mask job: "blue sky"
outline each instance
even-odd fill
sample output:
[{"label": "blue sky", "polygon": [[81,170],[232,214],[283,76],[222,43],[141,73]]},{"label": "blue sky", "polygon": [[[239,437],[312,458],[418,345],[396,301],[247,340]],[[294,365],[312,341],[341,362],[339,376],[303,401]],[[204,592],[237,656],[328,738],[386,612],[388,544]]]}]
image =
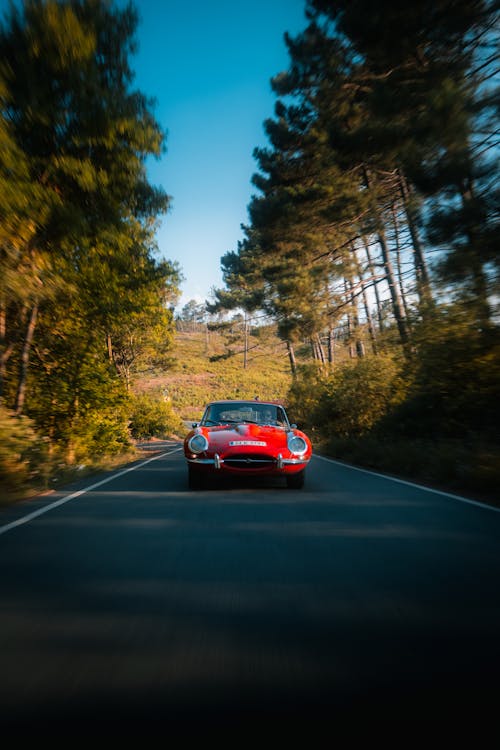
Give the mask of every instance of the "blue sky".
[{"label": "blue sky", "polygon": [[238,240],[242,239],[241,224],[247,222],[247,206],[254,190],[250,178],[258,167],[252,155],[254,147],[267,144],[263,126],[264,119],[273,116],[275,99],[270,87],[270,78],[288,67],[288,56],[283,38],[285,30],[295,35],[305,27],[304,0],[190,0],[135,0],[140,17],[138,32],[139,51],[131,61],[136,74],[135,86],[156,100],[155,117],[168,133],[167,152],[159,162],[153,161],[148,166],[149,180],[156,185],[161,185],[172,198],[172,209],[163,219],[157,237],[161,256],[178,261],[185,277],[180,305],[191,299],[201,301],[208,297],[212,288],[221,286],[220,257],[228,251],[237,249]]}]

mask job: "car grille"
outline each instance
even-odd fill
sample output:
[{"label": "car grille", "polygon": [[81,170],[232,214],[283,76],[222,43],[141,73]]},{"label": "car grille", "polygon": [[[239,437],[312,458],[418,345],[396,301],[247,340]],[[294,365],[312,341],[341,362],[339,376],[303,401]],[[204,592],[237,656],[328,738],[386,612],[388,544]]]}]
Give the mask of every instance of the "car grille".
[{"label": "car grille", "polygon": [[256,469],[273,468],[276,464],[276,459],[272,456],[261,454],[251,453],[253,454],[242,454],[232,455],[224,459],[224,464],[233,468],[248,469],[246,470]]}]

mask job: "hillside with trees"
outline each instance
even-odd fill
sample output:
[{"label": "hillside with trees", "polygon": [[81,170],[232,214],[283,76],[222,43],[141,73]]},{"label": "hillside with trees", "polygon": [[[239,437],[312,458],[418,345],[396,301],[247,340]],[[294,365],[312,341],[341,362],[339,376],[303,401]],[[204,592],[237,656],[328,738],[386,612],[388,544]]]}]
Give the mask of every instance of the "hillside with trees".
[{"label": "hillside with trees", "polygon": [[233,398],[252,399],[256,397],[285,401],[291,384],[291,378],[286,348],[276,333],[275,326],[256,324],[237,315],[223,323],[210,322],[196,322],[186,319],[182,313],[176,319],[176,332],[171,366],[166,370],[156,369],[146,372],[136,381],[136,390],[154,401],[163,399],[171,403],[175,412],[187,426],[200,419],[205,405],[209,400]]}]

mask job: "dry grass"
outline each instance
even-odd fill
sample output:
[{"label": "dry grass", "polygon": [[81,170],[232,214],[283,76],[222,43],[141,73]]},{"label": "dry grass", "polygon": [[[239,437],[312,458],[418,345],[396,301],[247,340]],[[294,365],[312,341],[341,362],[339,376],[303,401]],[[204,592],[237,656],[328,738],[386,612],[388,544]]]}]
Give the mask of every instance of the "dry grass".
[{"label": "dry grass", "polygon": [[225,359],[210,359],[225,354],[223,338],[218,334],[211,332],[207,343],[206,333],[202,330],[195,332],[181,332],[177,334],[173,356],[175,364],[169,371],[144,373],[135,383],[135,391],[162,395],[170,399],[174,408],[183,420],[192,421],[199,419],[204,406],[208,401],[221,398],[259,398],[285,399],[291,382],[288,359],[282,342],[277,337],[272,336],[249,353],[247,366],[244,367],[243,355],[239,354]]}]

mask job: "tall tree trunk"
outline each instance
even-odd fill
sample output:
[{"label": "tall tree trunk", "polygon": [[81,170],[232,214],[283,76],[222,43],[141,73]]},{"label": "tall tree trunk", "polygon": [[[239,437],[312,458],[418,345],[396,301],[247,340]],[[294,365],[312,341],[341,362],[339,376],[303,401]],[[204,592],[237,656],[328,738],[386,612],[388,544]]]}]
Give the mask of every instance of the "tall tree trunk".
[{"label": "tall tree trunk", "polygon": [[409,311],[404,283],[404,274],[401,253],[401,247],[398,215],[396,205],[392,204],[392,212],[394,231],[394,253],[396,261],[397,275],[400,296],[402,303],[405,317],[408,321],[409,317]]},{"label": "tall tree trunk", "polygon": [[328,361],[330,365],[333,365],[335,360],[335,333],[333,328],[330,328],[328,332]]},{"label": "tall tree trunk", "polygon": [[432,296],[429,273],[422,243],[419,235],[417,223],[417,217],[413,201],[413,189],[404,175],[400,172],[399,175],[400,191],[402,196],[409,232],[411,237],[415,271],[417,293],[421,304],[428,305],[432,303]]},{"label": "tall tree trunk", "polygon": [[[376,305],[377,315],[380,331],[383,327],[383,321],[382,306],[378,289],[378,281],[375,281],[373,287]],[[364,246],[371,278],[375,278],[376,274],[375,270],[375,266],[371,255],[369,243],[366,237],[364,234],[362,240]]]},{"label": "tall tree trunk", "polygon": [[352,335],[354,339],[353,344],[353,352],[351,356],[356,356],[360,358],[365,356],[365,351],[364,344],[360,336],[360,330],[359,315],[357,301],[354,295],[353,284],[352,279],[348,279],[348,286],[351,308],[353,310],[352,317]]},{"label": "tall tree trunk", "polygon": [[407,347],[409,340],[407,323],[399,294],[397,285],[394,274],[392,262],[383,230],[379,230],[377,237],[381,250],[381,254],[390,294],[393,313],[398,329],[401,342],[404,348]]},{"label": "tall tree trunk", "polygon": [[114,362],[112,339],[111,334],[108,332],[106,335],[106,342],[108,357],[109,362],[112,363]]},{"label": "tall tree trunk", "polygon": [[36,303],[31,310],[28,323],[26,334],[21,353],[21,360],[19,378],[14,408],[15,413],[19,416],[23,412],[26,394],[26,386],[30,352],[37,320],[39,307]]},{"label": "tall tree trunk", "polygon": [[[409,340],[407,323],[396,283],[392,262],[388,249],[383,226],[380,226],[377,231],[377,238],[381,251],[382,260],[385,272],[390,294],[393,313],[398,329],[401,342],[406,353],[407,347]],[[364,178],[367,189],[371,188],[369,173],[367,168],[364,168]]]},{"label": "tall tree trunk", "polygon": [[248,359],[248,317],[245,311],[244,318],[244,369],[247,369]]},{"label": "tall tree trunk", "polygon": [[317,335],[318,344],[322,365],[325,365],[327,361],[327,358],[321,337],[319,333]]},{"label": "tall tree trunk", "polygon": [[355,249],[353,249],[353,256],[357,274],[362,286],[362,297],[366,320],[373,353],[377,354],[376,334],[373,323],[373,320],[370,312],[366,290],[363,280],[363,275],[361,265]]},{"label": "tall tree trunk", "polygon": [[311,337],[311,343],[313,354],[313,358],[321,363],[322,367],[326,362],[326,358],[322,342],[321,341],[320,335],[317,333]]},{"label": "tall tree trunk", "polygon": [[290,363],[291,371],[293,377],[296,377],[297,373],[297,368],[295,354],[293,346],[291,342],[287,340],[286,343],[288,355]]},{"label": "tall tree trunk", "polygon": [[4,393],[4,386],[6,371],[6,366],[8,361],[14,350],[15,343],[12,340],[9,344],[7,341],[7,314],[5,305],[1,305],[0,308],[0,402],[2,401]]},{"label": "tall tree trunk", "polygon": [[[484,267],[476,247],[477,239],[473,229],[469,228],[466,232],[468,240],[469,252],[471,259],[469,267],[472,275],[472,291],[477,312],[477,320],[483,332],[491,328],[491,309],[488,298],[488,285]],[[460,193],[463,206],[466,212],[469,205],[474,199],[474,189],[472,180],[468,179],[460,187]]]}]

